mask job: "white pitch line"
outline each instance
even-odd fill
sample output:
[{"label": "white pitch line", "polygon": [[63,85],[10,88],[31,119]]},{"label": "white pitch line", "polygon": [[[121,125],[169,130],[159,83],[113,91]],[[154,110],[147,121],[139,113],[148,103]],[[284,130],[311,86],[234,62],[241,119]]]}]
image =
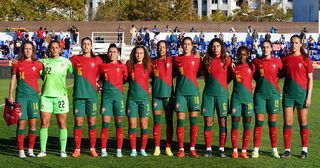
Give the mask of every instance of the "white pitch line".
[{"label": "white pitch line", "polygon": [[[71,85],[66,86],[66,88],[74,87],[73,86],[73,84]],[[2,107],[6,104],[1,104],[0,107]]]}]

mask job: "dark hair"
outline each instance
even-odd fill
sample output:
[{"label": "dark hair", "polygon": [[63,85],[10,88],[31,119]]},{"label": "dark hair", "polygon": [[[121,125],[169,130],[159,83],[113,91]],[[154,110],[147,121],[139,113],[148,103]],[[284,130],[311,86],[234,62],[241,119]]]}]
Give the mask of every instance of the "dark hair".
[{"label": "dark hair", "polygon": [[117,44],[111,43],[108,48],[107,54],[104,54],[100,55],[101,59],[105,62],[110,62],[109,57],[108,57],[110,49],[112,48],[116,48],[118,52],[120,51],[118,47],[115,45]]},{"label": "dark hair", "polygon": [[115,45],[117,44],[111,43],[108,48],[108,53],[111,48],[115,48],[119,51],[120,51],[118,47]]},{"label": "dark hair", "polygon": [[182,46],[183,46],[186,40],[190,40],[192,44],[192,40],[193,41],[191,37],[184,37],[182,40]]},{"label": "dark hair", "polygon": [[269,43],[271,47],[272,50],[272,42],[269,40],[264,40],[262,44],[267,43]]},{"label": "dark hair", "polygon": [[144,56],[143,61],[144,69],[145,71],[149,69],[150,65],[151,65],[150,58],[149,54],[144,46],[139,45],[139,46],[134,47],[131,53],[130,52],[130,57],[127,63],[127,64],[129,68],[128,70],[130,71],[134,71],[134,64],[138,63],[136,61],[135,54],[137,49],[142,48],[144,51]]},{"label": "dark hair", "polygon": [[60,42],[56,40],[52,40],[52,42],[51,40],[48,46],[49,51],[49,55],[51,58],[51,54],[50,49],[53,43],[57,43],[59,46],[60,47],[61,47]]},{"label": "dark hair", "polygon": [[17,61],[22,61],[26,59],[26,57],[24,51],[26,45],[29,44],[32,46],[32,55],[31,57],[32,61],[36,61],[37,60],[36,53],[36,49],[32,42],[30,41],[25,41],[22,46],[21,49],[21,53],[20,57],[19,55],[17,59],[19,60]]},{"label": "dark hair", "polygon": [[226,57],[227,59],[226,51],[224,45],[224,44],[221,39],[217,38],[213,38],[209,43],[207,51],[207,55],[204,58],[204,64],[207,70],[208,71],[209,71],[211,64],[212,58],[216,57],[217,56],[213,53],[212,48],[214,42],[218,42],[221,46],[221,50],[220,57],[221,61],[223,64],[223,68],[227,68],[225,67],[226,65]]},{"label": "dark hair", "polygon": [[161,57],[160,56],[159,51],[160,43],[164,43],[166,47],[166,53],[168,49],[169,48],[167,42],[164,40],[160,40],[157,44],[157,58]]},{"label": "dark hair", "polygon": [[[241,51],[244,50],[246,51],[249,56],[250,52],[249,49],[245,46],[240,46],[237,50],[237,55],[236,56],[238,61],[242,60],[241,59],[240,56],[241,58]],[[248,63],[248,60],[247,61]]]},{"label": "dark hair", "polygon": [[[306,60],[309,56],[308,55],[305,51],[303,47],[303,44],[300,48],[300,52],[304,58]],[[298,35],[296,34],[292,36],[291,35],[290,42],[292,42],[293,38],[297,38],[301,41],[299,42],[302,43],[302,38]],[[292,45],[291,48],[292,50]]]},{"label": "dark hair", "polygon": [[[83,39],[82,37],[81,44],[81,49],[82,47],[82,46],[85,40],[89,40],[91,44],[92,47],[93,45],[92,39],[88,37],[84,37]],[[96,57],[96,56],[93,51],[92,48],[90,52],[91,57]]]}]

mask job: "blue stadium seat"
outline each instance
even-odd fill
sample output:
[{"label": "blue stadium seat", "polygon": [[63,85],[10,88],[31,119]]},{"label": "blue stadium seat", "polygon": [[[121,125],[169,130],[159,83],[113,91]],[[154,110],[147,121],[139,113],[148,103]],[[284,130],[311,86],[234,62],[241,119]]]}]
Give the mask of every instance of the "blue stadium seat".
[{"label": "blue stadium seat", "polygon": [[3,46],[4,45],[4,41],[0,40],[0,46]]}]

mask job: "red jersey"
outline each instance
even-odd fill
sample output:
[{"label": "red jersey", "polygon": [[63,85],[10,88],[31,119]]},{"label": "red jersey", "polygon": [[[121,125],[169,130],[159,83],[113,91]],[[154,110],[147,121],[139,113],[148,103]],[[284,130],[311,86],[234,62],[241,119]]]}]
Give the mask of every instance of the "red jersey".
[{"label": "red jersey", "polygon": [[100,57],[92,57],[76,56],[72,56],[70,59],[74,69],[74,97],[77,98],[91,98],[95,97],[98,90],[96,83],[99,78],[99,68],[102,63],[103,63]]},{"label": "red jersey", "polygon": [[307,91],[308,85],[308,79],[307,74],[312,73],[313,73],[314,69],[313,68],[312,63],[309,57],[305,58],[302,55],[298,56],[293,56],[292,54],[286,56],[282,58],[283,64],[283,69],[286,77],[285,84],[287,88],[287,92],[295,92],[297,88],[293,85],[299,84],[298,85],[306,91]]},{"label": "red jersey", "polygon": [[149,100],[149,96],[150,92],[149,85],[148,87],[149,82],[148,82],[150,74],[152,70],[151,66],[149,69],[145,70],[143,64],[135,64],[134,67],[134,69],[130,69],[130,67],[126,67],[128,68],[128,80],[129,84],[128,97],[129,98],[132,100],[140,101],[141,100],[145,100],[145,101]]},{"label": "red jersey", "polygon": [[[108,94],[106,95],[114,96],[119,93],[118,92],[118,91],[124,92],[123,85],[124,81],[128,80],[127,79],[128,73],[126,65],[125,65],[118,62],[116,63],[103,63],[100,67],[100,75],[104,82],[103,83],[103,91],[102,89],[103,94]],[[116,87],[116,91],[115,89]]]},{"label": "red jersey", "polygon": [[170,57],[165,58],[167,59],[153,59],[152,62],[153,71],[152,90],[153,91],[152,96],[160,98],[161,97],[171,97],[172,89],[172,58]]},{"label": "red jersey", "polygon": [[266,96],[266,98],[274,98],[279,97],[280,89],[278,82],[279,80],[279,74],[282,69],[282,63],[280,59],[272,57],[272,58],[268,59],[264,58],[257,58],[253,60],[253,64],[255,65],[256,71],[255,79],[256,81],[256,85],[255,94],[260,94],[264,96]]},{"label": "red jersey", "polygon": [[38,95],[39,93],[38,80],[40,72],[43,68],[43,66],[41,62],[37,61],[19,61],[14,65],[12,67],[12,75],[16,75],[17,79],[17,89],[16,87],[17,94],[30,95]]},{"label": "red jersey", "polygon": [[174,66],[178,71],[176,85],[176,94],[179,95],[197,95],[199,94],[197,78],[197,73],[199,69],[200,63],[200,58],[197,58],[193,55],[189,56],[178,56],[174,57]]},{"label": "red jersey", "polygon": [[[254,66],[249,66],[249,64],[245,63],[247,64],[241,64],[236,66],[233,71],[234,88],[234,90],[236,86],[234,85],[238,84],[240,87],[240,85],[244,87],[252,94],[253,87],[252,80],[253,82],[253,77],[255,70]],[[242,90],[239,86],[239,93],[243,91]],[[241,95],[240,93],[239,95]]]}]

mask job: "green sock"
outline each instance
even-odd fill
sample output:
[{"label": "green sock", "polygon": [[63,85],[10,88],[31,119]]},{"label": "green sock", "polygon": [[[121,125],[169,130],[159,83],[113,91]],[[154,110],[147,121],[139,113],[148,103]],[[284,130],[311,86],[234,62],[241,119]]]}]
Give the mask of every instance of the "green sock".
[{"label": "green sock", "polygon": [[66,150],[67,140],[68,136],[67,129],[60,129],[60,143],[61,151],[65,152]]},{"label": "green sock", "polygon": [[46,152],[46,147],[48,136],[48,128],[41,128],[40,131],[40,148],[42,152]]}]

